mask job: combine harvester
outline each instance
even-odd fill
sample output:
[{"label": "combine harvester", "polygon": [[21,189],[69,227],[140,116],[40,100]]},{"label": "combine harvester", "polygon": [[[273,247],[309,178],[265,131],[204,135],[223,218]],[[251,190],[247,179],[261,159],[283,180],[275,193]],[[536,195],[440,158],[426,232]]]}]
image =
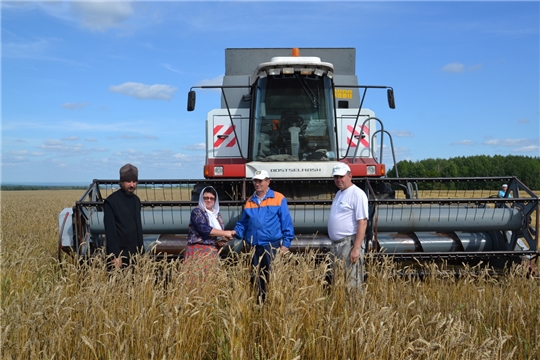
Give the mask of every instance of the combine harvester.
[{"label": "combine harvester", "polygon": [[[367,193],[370,201],[370,220],[368,226],[367,249],[377,256],[391,256],[400,261],[446,260],[450,262],[473,264],[483,263],[498,267],[538,257],[539,198],[516,177],[482,178],[398,178],[392,138],[374,112],[364,107],[367,91],[386,91],[389,108],[395,108],[392,87],[359,85],[355,74],[356,52],[351,48],[316,48],[296,49],[261,49],[225,49],[226,70],[222,86],[193,86],[188,95],[188,112],[195,109],[195,88],[221,90],[221,108],[208,112],[206,123],[206,161],[203,180],[140,180],[137,192],[142,201],[142,218],[146,249],[158,258],[183,256],[191,211],[197,204],[199,190],[210,184],[218,190],[221,212],[227,229],[231,229],[239,218],[245,201],[254,191],[250,178],[259,170],[267,170],[271,177],[271,187],[287,197],[297,236],[290,250],[294,252],[317,251],[324,254],[332,244],[326,233],[327,220],[332,199],[337,190],[330,174],[335,163],[344,162],[350,166],[356,184]],[[104,246],[103,200],[118,188],[118,180],[109,180],[94,180],[74,207],[65,209],[60,215],[59,254],[68,253],[88,257]],[[394,163],[396,178],[388,178],[382,159],[387,140]],[[504,198],[495,195],[503,182],[509,185]],[[242,241],[231,243],[227,250],[239,251]]]}]

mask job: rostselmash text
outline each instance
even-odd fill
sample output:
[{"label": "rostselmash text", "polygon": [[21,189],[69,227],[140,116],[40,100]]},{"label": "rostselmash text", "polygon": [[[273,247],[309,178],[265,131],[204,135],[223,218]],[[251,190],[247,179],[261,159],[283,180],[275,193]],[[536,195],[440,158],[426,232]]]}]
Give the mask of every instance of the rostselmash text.
[{"label": "rostselmash text", "polygon": [[270,169],[270,172],[273,173],[282,173],[301,172],[322,172],[322,169],[320,168],[279,168],[277,169]]}]

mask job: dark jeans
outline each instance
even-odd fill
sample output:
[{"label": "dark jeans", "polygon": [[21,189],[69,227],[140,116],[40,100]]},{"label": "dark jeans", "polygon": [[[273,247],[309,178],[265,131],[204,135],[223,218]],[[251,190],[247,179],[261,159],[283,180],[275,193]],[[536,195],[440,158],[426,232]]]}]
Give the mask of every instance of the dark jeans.
[{"label": "dark jeans", "polygon": [[260,303],[264,302],[266,297],[267,289],[271,267],[271,263],[275,256],[278,248],[280,247],[279,243],[274,244],[262,246],[263,245],[256,245],[255,250],[252,261],[252,265],[255,270],[255,274],[253,277],[253,284],[257,287],[258,295],[257,301]]}]

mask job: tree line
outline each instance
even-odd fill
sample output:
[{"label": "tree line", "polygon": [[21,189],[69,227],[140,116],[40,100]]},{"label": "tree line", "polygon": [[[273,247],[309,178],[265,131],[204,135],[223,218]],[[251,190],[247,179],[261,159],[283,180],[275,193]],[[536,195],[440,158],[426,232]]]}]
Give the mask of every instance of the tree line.
[{"label": "tree line", "polygon": [[[398,174],[400,178],[426,178],[449,177],[484,177],[515,176],[529,188],[535,190],[540,189],[540,157],[520,156],[509,155],[505,156],[497,155],[493,156],[479,155],[478,156],[458,157],[447,159],[436,159],[430,158],[413,162],[408,160],[403,160],[397,163]],[[389,178],[396,177],[395,166],[387,174]]]}]

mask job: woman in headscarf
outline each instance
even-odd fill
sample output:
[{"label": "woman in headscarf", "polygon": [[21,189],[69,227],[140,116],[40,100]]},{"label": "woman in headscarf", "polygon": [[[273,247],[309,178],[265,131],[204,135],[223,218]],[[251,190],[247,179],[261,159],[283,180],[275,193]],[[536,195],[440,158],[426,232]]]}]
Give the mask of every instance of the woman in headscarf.
[{"label": "woman in headscarf", "polygon": [[213,187],[209,186],[203,189],[200,194],[198,206],[192,210],[190,220],[188,238],[188,243],[186,247],[184,258],[186,260],[205,258],[218,258],[218,250],[225,245],[228,240],[232,239],[235,233],[230,230],[224,230],[224,224],[221,216],[219,212],[219,199],[216,191]]}]

